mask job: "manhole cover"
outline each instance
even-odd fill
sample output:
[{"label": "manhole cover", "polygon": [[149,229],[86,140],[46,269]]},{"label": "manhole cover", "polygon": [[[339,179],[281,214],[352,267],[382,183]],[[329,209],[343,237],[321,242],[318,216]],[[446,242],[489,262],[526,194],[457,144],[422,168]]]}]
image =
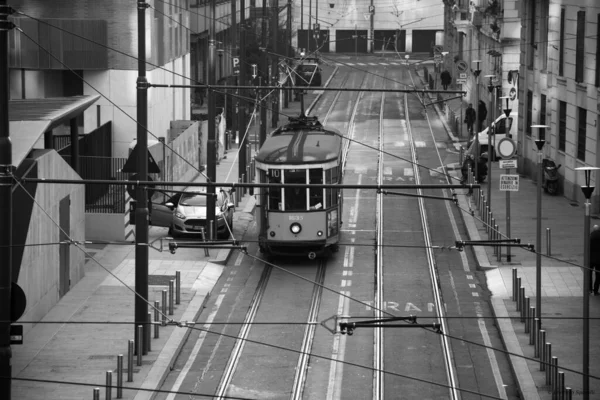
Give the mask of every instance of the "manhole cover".
[{"label": "manhole cover", "polygon": [[174,275],[149,275],[148,278],[148,285],[155,286],[169,286],[169,282],[172,280],[175,280],[176,276]]}]

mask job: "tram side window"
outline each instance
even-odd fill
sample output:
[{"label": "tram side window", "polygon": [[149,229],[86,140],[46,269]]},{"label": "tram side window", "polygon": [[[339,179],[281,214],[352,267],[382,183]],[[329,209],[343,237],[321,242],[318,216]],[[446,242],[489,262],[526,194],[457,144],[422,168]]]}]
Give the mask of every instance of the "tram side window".
[{"label": "tram side window", "polygon": [[[282,188],[269,188],[268,193],[269,201],[268,206],[270,210],[280,210],[281,208],[280,203],[281,205],[281,194]],[[269,169],[268,174],[268,183],[281,183],[281,170],[275,169]]]},{"label": "tram side window", "polygon": [[[306,189],[300,188],[285,188],[285,210],[297,211],[307,209],[306,198]],[[306,184],[306,170],[284,170],[284,184]]]},{"label": "tram side window", "polygon": [[[335,206],[338,202],[338,194],[339,188],[326,188],[327,207]],[[338,167],[333,168],[325,171],[326,173],[326,184],[338,184]]]},{"label": "tram side window", "polygon": [[[310,210],[318,210],[323,208],[323,188],[310,188]],[[323,184],[323,169],[309,169],[309,184]]]}]

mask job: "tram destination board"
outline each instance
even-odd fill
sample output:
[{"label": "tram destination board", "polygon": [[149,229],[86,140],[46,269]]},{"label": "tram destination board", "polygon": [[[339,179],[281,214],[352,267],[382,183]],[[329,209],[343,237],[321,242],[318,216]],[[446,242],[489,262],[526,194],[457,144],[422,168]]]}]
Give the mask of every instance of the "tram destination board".
[{"label": "tram destination board", "polygon": [[500,175],[500,191],[518,191],[519,187],[519,175],[514,174],[510,175],[506,174],[504,175]]}]

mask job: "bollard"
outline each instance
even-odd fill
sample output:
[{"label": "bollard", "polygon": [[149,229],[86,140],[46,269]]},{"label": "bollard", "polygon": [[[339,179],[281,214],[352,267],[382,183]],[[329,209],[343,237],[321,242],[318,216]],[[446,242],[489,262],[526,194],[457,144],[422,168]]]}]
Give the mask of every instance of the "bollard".
[{"label": "bollard", "polygon": [[[495,229],[497,229],[497,225],[494,217],[491,218],[490,232],[489,236],[492,241],[496,240],[496,234]],[[493,248],[493,255],[497,255],[497,246],[494,245]]]},{"label": "bollard", "polygon": [[100,388],[94,388],[93,391],[93,400],[100,400]]},{"label": "bollard", "polygon": [[[502,247],[500,243],[499,243],[497,247],[497,261],[500,262],[501,262],[502,258]],[[496,240],[500,240],[502,238],[500,233],[498,225],[495,225],[496,239]]]},{"label": "bollard", "polygon": [[521,286],[521,279],[519,276],[517,279],[517,288],[516,286],[517,292],[517,311],[520,311],[521,299],[521,294],[520,290]]},{"label": "bollard", "polygon": [[[159,301],[155,301],[154,304],[154,321],[157,322],[158,322],[160,318],[159,315],[159,311],[160,303]],[[156,324],[154,326],[154,338],[159,338],[159,326],[160,325]]]},{"label": "bollard", "polygon": [[546,230],[546,254],[547,256],[551,256],[551,230],[552,229],[548,228]]},{"label": "bollard", "polygon": [[521,313],[521,322],[525,322],[525,320],[528,314],[530,305],[530,300],[529,296],[525,296],[525,288],[522,288],[523,291]]},{"label": "bollard", "polygon": [[134,344],[134,340],[129,340],[128,345],[128,355],[127,376],[127,382],[133,382],[133,362]]},{"label": "bollard", "polygon": [[169,315],[173,315],[174,311],[174,286],[175,282],[174,280],[170,280],[169,283],[169,296],[168,294],[169,300]]},{"label": "bollard", "polygon": [[557,399],[562,400],[564,399],[564,395],[565,381],[564,372],[559,370],[558,374],[557,393],[556,392]]},{"label": "bollard", "polygon": [[512,270],[512,300],[515,301],[516,301],[517,297],[517,268],[513,267]]},{"label": "bollard", "polygon": [[136,344],[137,346],[137,366],[141,366],[142,365],[143,345],[143,325],[138,325],[137,330],[138,343]]},{"label": "bollard", "polygon": [[544,347],[546,336],[546,331],[544,330],[539,330],[538,335],[538,341],[537,343],[538,353],[540,360],[540,371],[545,371],[545,351]]},{"label": "bollard", "polygon": [[530,302],[531,304],[531,299],[528,295],[525,300],[524,320],[525,326],[524,325],[524,330],[525,334],[530,332],[530,327],[531,309]]},{"label": "bollard", "polygon": [[176,284],[176,293],[175,304],[178,305],[180,304],[181,286],[181,271],[176,271],[176,280],[175,278]]},{"label": "bollard", "polygon": [[116,396],[117,400],[122,398],[123,378],[123,354],[119,354],[117,357],[117,378],[116,376],[117,384]]},{"label": "bollard", "polygon": [[534,346],[534,355],[535,353],[535,339],[537,334],[537,330],[536,330],[539,319],[535,317],[536,308],[535,307],[531,307],[531,322],[530,331],[529,344]]},{"label": "bollard", "polygon": [[[205,242],[206,242],[206,234],[205,227],[201,227],[201,231],[202,241]],[[204,253],[206,257],[209,257],[210,255],[209,251],[207,247],[204,248]]]},{"label": "bollard", "polygon": [[106,386],[105,399],[107,400],[111,400],[112,396],[112,371],[106,371]]},{"label": "bollard", "polygon": [[152,317],[152,313],[150,312],[148,312],[148,324],[145,330],[145,335],[147,343],[147,352],[150,352],[151,350],[151,337]]},{"label": "bollard", "polygon": [[167,317],[167,290],[162,290],[162,297],[161,301],[162,307],[162,322],[165,323],[166,323]]},{"label": "bollard", "polygon": [[[241,195],[244,196],[246,195],[246,192],[247,188],[245,187],[243,187],[241,191],[242,192]],[[245,174],[242,174],[242,182],[246,183]]]},{"label": "bollard", "polygon": [[572,400],[572,389],[570,387],[566,387],[565,390],[565,394],[564,396],[565,400]]},{"label": "bollard", "polygon": [[552,371],[551,376],[551,388],[553,393],[556,393],[557,389],[558,373],[558,358],[554,355],[551,360]]},{"label": "bollard", "polygon": [[551,380],[552,364],[551,365],[552,354],[551,343],[546,343],[545,348],[545,353],[544,357],[545,361],[546,382],[546,386],[551,384]]},{"label": "bollard", "polygon": [[485,224],[485,230],[488,234],[488,239],[489,237],[490,228],[492,217],[492,213],[489,206],[487,205],[486,204],[485,215],[485,220],[484,218]]}]

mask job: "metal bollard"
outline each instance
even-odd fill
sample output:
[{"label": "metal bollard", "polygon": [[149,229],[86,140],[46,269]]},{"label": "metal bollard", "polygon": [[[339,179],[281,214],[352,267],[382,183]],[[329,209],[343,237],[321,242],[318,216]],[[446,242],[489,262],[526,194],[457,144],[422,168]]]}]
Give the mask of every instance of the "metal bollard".
[{"label": "metal bollard", "polygon": [[538,353],[540,360],[540,371],[545,371],[545,351],[544,347],[546,336],[546,331],[544,330],[539,330],[538,335],[538,344],[537,342]]},{"label": "metal bollard", "polygon": [[[158,322],[160,318],[159,313],[160,303],[159,301],[155,301],[154,304],[154,321],[157,322]],[[159,326],[160,325],[156,324],[154,326],[154,338],[159,338]]]},{"label": "metal bollard", "polygon": [[521,286],[521,279],[519,276],[517,279],[517,288],[516,286],[517,292],[517,311],[520,311],[521,299],[521,294],[520,290]]},{"label": "metal bollard", "polygon": [[492,217],[492,213],[489,206],[487,204],[486,207],[484,211],[485,212],[485,216],[484,220],[485,230],[488,234],[488,238],[489,238],[489,234],[491,221]]},{"label": "metal bollard", "polygon": [[181,288],[181,271],[176,271],[176,280],[175,278],[176,284],[176,291],[175,304],[179,305],[180,304]]},{"label": "metal bollard", "polygon": [[167,317],[167,290],[162,290],[162,297],[161,301],[162,307],[162,322],[165,323],[166,323]]},{"label": "metal bollard", "polygon": [[512,300],[515,301],[516,301],[517,297],[517,268],[513,267],[512,270]]},{"label": "metal bollard", "polygon": [[556,395],[558,400],[563,400],[564,398],[565,379],[563,371],[559,371],[558,374],[557,391]]},{"label": "metal bollard", "polygon": [[553,356],[551,360],[552,369],[551,384],[552,392],[555,393],[557,392],[558,370],[558,358],[554,356]]},{"label": "metal bollard", "polygon": [[535,317],[536,308],[535,307],[531,307],[531,322],[530,331],[529,344],[534,346],[534,356],[535,354],[535,342],[537,335],[537,331],[539,320],[539,319]]},{"label": "metal bollard", "polygon": [[94,388],[93,391],[93,400],[100,400],[100,388]]},{"label": "metal bollard", "polygon": [[137,330],[138,343],[136,344],[137,346],[137,361],[136,365],[141,367],[142,363],[143,349],[143,325],[138,325]]},{"label": "metal bollard", "polygon": [[[247,188],[245,187],[243,187],[241,191],[242,192],[241,195],[244,196],[246,195],[246,192]],[[245,179],[246,175],[244,174],[242,174],[242,182],[246,183],[246,177]]]},{"label": "metal bollard", "polygon": [[123,354],[119,354],[117,357],[117,378],[116,376],[117,384],[116,396],[117,400],[122,398],[123,378]]},{"label": "metal bollard", "polygon": [[521,304],[520,317],[520,321],[523,322],[525,321],[525,317],[528,310],[528,303],[526,308],[526,302],[525,289],[526,288],[522,287],[520,289],[522,293],[521,298]]},{"label": "metal bollard", "polygon": [[529,326],[528,321],[530,310],[530,300],[531,300],[529,296],[525,296],[527,297],[524,297],[523,314],[523,318],[522,320],[525,324],[525,333],[529,333]]},{"label": "metal bollard", "polygon": [[145,336],[147,343],[147,352],[151,352],[151,337],[152,317],[152,313],[148,311],[148,323],[145,330]]},{"label": "metal bollard", "polygon": [[552,356],[552,352],[551,343],[546,343],[545,346],[545,353],[544,357],[545,361],[546,383],[546,385],[550,385],[551,383],[552,363],[551,365]]},{"label": "metal bollard", "polygon": [[[202,241],[205,242],[207,241],[206,235],[207,237],[207,231],[206,233],[205,227],[201,227],[201,231]],[[204,248],[204,253],[206,257],[210,256],[210,255],[209,251],[207,247]],[[208,230],[208,227],[207,228]]]},{"label": "metal bollard", "polygon": [[112,371],[106,371],[106,384],[105,399],[107,400],[111,400],[112,396]]},{"label": "metal bollard", "polygon": [[174,288],[175,282],[174,280],[170,280],[169,283],[169,315],[173,315],[174,311]]},{"label": "metal bollard", "polygon": [[572,389],[570,387],[566,387],[565,390],[565,394],[564,396],[565,400],[572,400]]},{"label": "metal bollard", "polygon": [[[497,261],[500,262],[501,262],[502,258],[502,248],[501,244],[498,244],[497,249]],[[499,229],[498,225],[495,225],[496,238],[494,239],[499,240],[503,239],[502,238]]]},{"label": "metal bollard", "polygon": [[[495,229],[497,229],[497,225],[495,220],[496,219],[492,217],[490,223],[490,232],[489,236],[492,241],[496,240],[496,234]],[[494,245],[493,248],[493,255],[497,255],[497,246]]]},{"label": "metal bollard", "polygon": [[133,364],[134,344],[134,340],[129,340],[128,345],[128,355],[127,376],[127,382],[133,382]]},{"label": "metal bollard", "polygon": [[552,229],[548,228],[546,230],[546,254],[547,256],[551,256],[551,230]]}]

